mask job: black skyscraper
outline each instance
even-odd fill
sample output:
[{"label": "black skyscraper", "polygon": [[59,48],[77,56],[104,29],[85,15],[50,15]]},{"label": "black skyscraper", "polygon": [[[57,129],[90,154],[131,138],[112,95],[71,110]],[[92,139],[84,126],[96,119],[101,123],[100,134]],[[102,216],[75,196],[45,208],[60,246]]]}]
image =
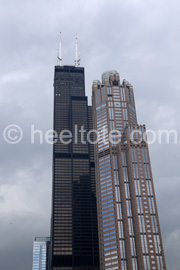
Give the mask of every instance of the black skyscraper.
[{"label": "black skyscraper", "polygon": [[[86,134],[92,127],[92,111],[91,107],[87,105],[87,98],[85,95],[84,68],[72,66],[55,66],[54,89],[54,129],[59,135],[62,130],[68,130],[72,132],[73,138],[71,143],[64,144],[59,140],[54,144],[53,151],[53,179],[52,202],[51,240],[51,249],[52,269],[57,270],[61,269],[66,270],[99,270],[98,238],[96,204],[95,175],[94,160],[93,145],[88,143],[82,144],[80,140],[81,136],[81,132],[75,133],[75,129],[80,130],[81,126],[85,128],[84,138],[87,138]],[[69,134],[68,132],[64,131],[64,135]],[[70,137],[65,140],[70,140]]]}]

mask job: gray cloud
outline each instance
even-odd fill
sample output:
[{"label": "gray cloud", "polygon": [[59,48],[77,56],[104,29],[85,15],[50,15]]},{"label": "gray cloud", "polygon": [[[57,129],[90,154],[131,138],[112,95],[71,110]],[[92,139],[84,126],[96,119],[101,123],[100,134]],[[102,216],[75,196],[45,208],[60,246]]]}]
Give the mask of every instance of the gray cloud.
[{"label": "gray cloud", "polygon": [[[52,147],[46,144],[40,145],[37,137],[34,145],[30,145],[30,127],[33,123],[36,128],[45,131],[52,128],[53,110],[53,75],[59,38],[59,31],[62,31],[63,45],[63,64],[73,64],[75,56],[74,36],[78,33],[82,64],[86,70],[86,91],[90,102],[92,81],[96,78],[100,79],[103,71],[109,69],[117,69],[120,73],[121,79],[125,78],[133,84],[139,123],[145,123],[148,129],[177,129],[179,135],[180,125],[178,120],[180,115],[179,102],[180,95],[179,86],[179,68],[180,56],[179,51],[180,43],[179,30],[180,26],[179,15],[180,3],[176,0],[170,2],[166,0],[101,1],[90,0],[84,1],[80,0],[74,1],[56,0],[50,1],[44,0],[34,1],[11,1],[1,1],[0,22],[1,41],[0,46],[1,59],[0,64],[0,111],[1,117],[0,128],[1,132],[0,137],[0,225],[0,269],[5,270],[30,270],[32,261],[32,236],[49,235],[51,198],[51,179]],[[157,200],[168,269],[175,270],[180,269],[179,258],[180,244],[180,219],[179,215],[180,205],[179,197],[180,187],[179,160],[180,162],[179,141],[177,145],[156,144],[150,145],[150,150]],[[17,145],[9,145],[2,139],[2,133],[5,127],[13,123],[18,124],[23,129],[24,135],[22,142]]]}]

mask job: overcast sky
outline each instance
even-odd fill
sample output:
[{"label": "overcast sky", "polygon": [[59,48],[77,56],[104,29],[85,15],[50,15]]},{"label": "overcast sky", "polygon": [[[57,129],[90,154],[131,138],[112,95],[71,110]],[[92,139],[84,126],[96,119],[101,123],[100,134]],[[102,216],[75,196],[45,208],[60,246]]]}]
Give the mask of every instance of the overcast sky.
[{"label": "overcast sky", "polygon": [[[147,129],[175,129],[180,133],[180,105],[180,80],[179,71],[180,55],[179,51],[180,45],[180,2],[176,0],[110,0],[78,0],[72,1],[64,0],[33,0],[29,1],[19,0],[0,0],[0,113],[1,117],[0,126],[0,270],[31,270],[32,264],[32,248],[34,236],[48,236],[50,229],[52,146],[46,143],[40,144],[37,135],[34,146],[30,142],[30,131],[32,123],[38,129],[45,131],[52,128],[53,118],[53,78],[60,31],[62,32],[63,48],[63,65],[74,64],[75,56],[75,34],[78,33],[79,45],[81,56],[81,66],[85,66],[86,84],[86,91],[90,102],[92,81],[96,79],[101,79],[101,75],[105,70],[112,69],[119,71],[121,80],[125,78],[134,86],[134,91],[139,124],[146,124]],[[180,252],[180,155],[179,147],[180,143],[178,136],[178,144],[173,144],[173,139],[168,146],[165,142],[161,144],[155,143],[150,146],[151,160],[161,227],[168,270],[180,270],[179,256]],[[15,124],[22,128],[24,135],[23,139],[19,144],[11,145],[3,140],[3,131],[6,125]]]}]

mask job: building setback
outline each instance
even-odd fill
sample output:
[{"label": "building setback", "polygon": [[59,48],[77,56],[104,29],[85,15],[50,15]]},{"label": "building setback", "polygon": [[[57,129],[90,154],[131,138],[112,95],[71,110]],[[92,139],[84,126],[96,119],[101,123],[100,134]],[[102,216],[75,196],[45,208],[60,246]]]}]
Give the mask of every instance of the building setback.
[{"label": "building setback", "polygon": [[[87,103],[87,98],[85,94],[84,68],[72,66],[56,66],[54,78],[54,130],[64,138],[64,135],[69,135],[68,131],[72,132],[72,142],[69,144],[69,138],[63,140],[68,143],[58,140],[53,146],[53,176],[52,199],[51,237],[51,266],[53,270],[99,270],[99,264],[98,233],[97,223],[95,174],[94,153],[93,146],[88,143],[82,144],[80,139],[81,133],[74,130],[79,129],[83,126],[86,131],[84,134],[85,139],[89,129],[92,129],[92,109]],[[60,133],[64,130],[69,130],[62,133]]]},{"label": "building setback", "polygon": [[[148,147],[145,134],[145,126],[137,124],[136,112],[133,92],[133,88],[125,79],[121,85],[118,71],[109,71],[102,74],[102,83],[96,79],[93,83],[93,95],[92,99],[93,107],[93,119],[94,127],[99,133],[99,139],[95,147],[96,186],[97,190],[98,223],[100,260],[100,269],[103,270],[161,270],[166,268],[160,229],[153,182]],[[115,136],[110,141],[108,137],[111,131]],[[117,143],[120,138],[117,131],[121,132],[121,142]],[[132,134],[134,139],[132,141]]]}]

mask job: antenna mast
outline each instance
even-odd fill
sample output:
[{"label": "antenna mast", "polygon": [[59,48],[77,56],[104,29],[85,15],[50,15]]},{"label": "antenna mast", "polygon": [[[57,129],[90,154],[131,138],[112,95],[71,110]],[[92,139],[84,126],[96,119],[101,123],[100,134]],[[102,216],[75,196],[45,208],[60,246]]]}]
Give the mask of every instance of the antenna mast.
[{"label": "antenna mast", "polygon": [[60,33],[60,45],[58,51],[57,60],[57,64],[58,66],[62,66],[62,46],[61,35],[61,31]]},{"label": "antenna mast", "polygon": [[78,48],[78,43],[77,34],[76,37],[76,56],[75,65],[76,67],[80,66],[80,58]]},{"label": "antenna mast", "polygon": [[62,44],[61,35],[61,31],[60,33],[60,52],[59,56],[60,66],[62,66]]},{"label": "antenna mast", "polygon": [[57,49],[57,66],[59,66],[59,49]]}]

